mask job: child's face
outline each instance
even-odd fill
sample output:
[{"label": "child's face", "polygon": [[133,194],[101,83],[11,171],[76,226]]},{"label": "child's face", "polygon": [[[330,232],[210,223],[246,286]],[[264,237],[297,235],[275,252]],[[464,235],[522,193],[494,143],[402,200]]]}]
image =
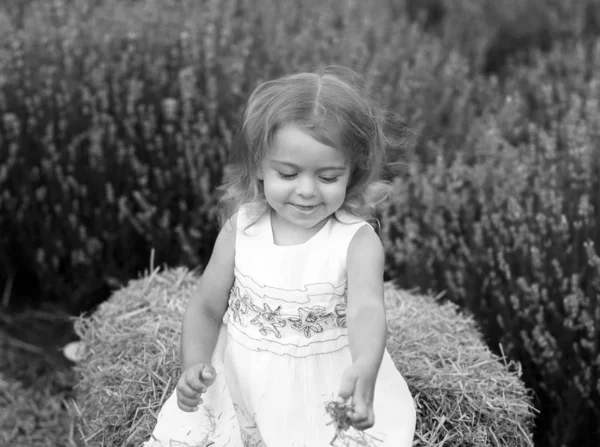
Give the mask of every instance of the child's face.
[{"label": "child's face", "polygon": [[264,191],[268,204],[276,211],[278,215],[294,227],[304,229],[313,228],[340,208],[344,202],[350,174],[350,167],[342,151],[319,142],[295,124],[288,124],[277,131],[273,139],[273,143],[268,150],[259,172],[259,178],[264,181]]}]

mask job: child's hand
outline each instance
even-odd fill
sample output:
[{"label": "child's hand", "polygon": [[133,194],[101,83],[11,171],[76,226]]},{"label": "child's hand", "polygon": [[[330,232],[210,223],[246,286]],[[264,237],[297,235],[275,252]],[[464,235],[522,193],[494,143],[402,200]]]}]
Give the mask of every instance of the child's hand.
[{"label": "child's hand", "polygon": [[179,408],[184,411],[189,412],[197,411],[198,405],[202,403],[201,394],[205,392],[209,386],[213,384],[216,378],[216,371],[210,364],[199,363],[190,367],[182,373],[176,387],[177,401]]},{"label": "child's hand", "polygon": [[338,402],[342,403],[352,396],[352,405],[353,409],[348,412],[348,415],[352,421],[355,428],[359,430],[365,430],[374,426],[374,414],[373,407],[374,391],[377,373],[370,368],[354,362],[351,366],[346,369],[342,377],[342,381],[339,393]]}]

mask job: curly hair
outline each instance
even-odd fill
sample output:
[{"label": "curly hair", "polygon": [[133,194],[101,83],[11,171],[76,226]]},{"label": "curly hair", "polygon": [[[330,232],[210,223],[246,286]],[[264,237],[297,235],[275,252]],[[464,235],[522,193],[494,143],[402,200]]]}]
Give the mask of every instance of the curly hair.
[{"label": "curly hair", "polygon": [[390,160],[390,153],[395,154],[404,147],[406,126],[392,114],[387,115],[378,102],[368,92],[363,78],[351,69],[330,64],[315,71],[287,75],[261,84],[250,95],[243,115],[242,124],[232,144],[229,163],[225,169],[224,183],[217,189],[222,195],[219,203],[218,218],[220,227],[245,203],[266,204],[262,183],[257,177],[257,173],[277,130],[289,123],[296,124],[320,143],[342,150],[351,162],[351,173],[346,192],[346,197],[341,209],[365,220],[372,218],[378,207],[391,196],[392,183],[382,178],[385,170],[395,174],[397,166],[404,166],[403,162]]}]

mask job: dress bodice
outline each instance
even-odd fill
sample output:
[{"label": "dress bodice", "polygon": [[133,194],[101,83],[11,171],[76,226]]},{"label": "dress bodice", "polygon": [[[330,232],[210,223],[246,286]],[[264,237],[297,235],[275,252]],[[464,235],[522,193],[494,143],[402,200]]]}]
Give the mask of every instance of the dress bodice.
[{"label": "dress bodice", "polygon": [[336,351],[348,345],[346,323],[347,288],[346,255],[351,240],[357,230],[368,223],[348,214],[339,212],[332,216],[319,231],[303,244],[287,246],[275,245],[273,236],[270,209],[261,210],[245,204],[238,213],[235,252],[235,279],[230,293],[228,310],[224,318],[231,336],[249,349],[299,357]]}]

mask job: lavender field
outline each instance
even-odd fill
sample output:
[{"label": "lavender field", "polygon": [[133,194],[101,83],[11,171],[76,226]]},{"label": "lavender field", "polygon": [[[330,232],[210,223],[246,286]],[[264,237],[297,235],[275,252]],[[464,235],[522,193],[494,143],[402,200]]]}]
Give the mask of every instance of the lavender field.
[{"label": "lavender field", "polygon": [[119,287],[148,267],[153,249],[156,265],[198,267],[206,262],[217,233],[214,195],[247,96],[258,83],[281,74],[331,63],[346,65],[363,74],[384,103],[407,123],[406,171],[395,179],[395,198],[379,217],[387,260],[385,277],[404,289],[440,293],[475,318],[491,350],[519,363],[537,409],[535,446],[597,446],[600,441],[600,299],[600,0],[326,0],[132,0],[4,0],[0,5],[0,425],[0,445],[79,445],[68,406],[77,379],[59,350],[72,336],[67,317],[91,310]]}]

